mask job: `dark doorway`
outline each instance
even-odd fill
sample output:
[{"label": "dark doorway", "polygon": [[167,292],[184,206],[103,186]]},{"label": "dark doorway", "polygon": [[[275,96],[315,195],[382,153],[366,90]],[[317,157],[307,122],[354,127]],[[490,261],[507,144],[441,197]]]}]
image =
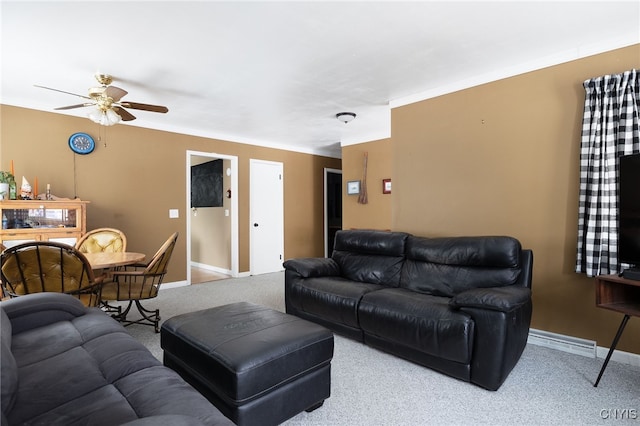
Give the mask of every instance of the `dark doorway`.
[{"label": "dark doorway", "polygon": [[342,228],[342,170],[325,169],[325,257],[330,257],[332,253],[334,245],[335,233]]}]

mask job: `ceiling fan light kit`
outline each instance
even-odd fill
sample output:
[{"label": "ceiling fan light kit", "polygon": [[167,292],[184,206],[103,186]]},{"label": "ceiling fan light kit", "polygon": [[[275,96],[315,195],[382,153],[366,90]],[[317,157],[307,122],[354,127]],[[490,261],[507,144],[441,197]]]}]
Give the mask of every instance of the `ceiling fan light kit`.
[{"label": "ceiling fan light kit", "polygon": [[356,114],[352,112],[341,112],[336,114],[336,118],[341,121],[345,123],[345,124],[350,122],[351,121],[355,118],[356,118]]},{"label": "ceiling fan light kit", "polygon": [[111,126],[123,121],[131,121],[137,118],[125,109],[126,108],[155,112],[164,113],[168,112],[168,108],[164,106],[145,104],[134,102],[121,101],[121,98],[125,96],[128,92],[120,88],[109,85],[114,81],[112,77],[106,74],[97,73],[95,76],[96,80],[100,83],[100,87],[93,87],[88,89],[88,96],[77,94],[43,86],[35,86],[37,87],[77,96],[87,100],[85,103],[56,108],[54,110],[64,110],[85,107],[92,107],[91,111],[87,114],[88,118],[101,125],[107,126]]},{"label": "ceiling fan light kit", "polygon": [[98,105],[90,111],[87,115],[89,119],[90,119],[94,122],[104,126],[111,126],[116,124],[120,122],[121,118],[112,108],[104,109]]}]

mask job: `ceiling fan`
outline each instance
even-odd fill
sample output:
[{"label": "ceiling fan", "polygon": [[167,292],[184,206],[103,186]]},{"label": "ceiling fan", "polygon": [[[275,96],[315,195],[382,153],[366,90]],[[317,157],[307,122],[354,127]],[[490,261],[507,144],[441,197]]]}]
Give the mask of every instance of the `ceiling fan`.
[{"label": "ceiling fan", "polygon": [[126,101],[121,100],[128,92],[120,88],[110,85],[114,79],[110,75],[98,73],[95,76],[96,80],[100,83],[100,87],[93,87],[88,89],[88,96],[82,95],[48,87],[36,85],[36,87],[68,94],[80,97],[89,101],[79,104],[55,108],[55,110],[66,110],[84,107],[93,107],[88,116],[91,120],[102,125],[109,126],[116,124],[121,121],[131,121],[137,118],[125,109],[126,108],[162,113],[168,112],[168,108],[164,106],[152,105]]}]

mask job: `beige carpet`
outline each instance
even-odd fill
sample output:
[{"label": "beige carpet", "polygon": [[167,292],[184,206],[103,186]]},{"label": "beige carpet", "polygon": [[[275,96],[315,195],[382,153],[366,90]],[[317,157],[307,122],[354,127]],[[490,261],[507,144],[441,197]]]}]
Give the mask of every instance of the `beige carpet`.
[{"label": "beige carpet", "polygon": [[[387,426],[424,425],[613,425],[640,424],[640,369],[611,361],[597,389],[593,387],[603,359],[594,359],[533,345],[527,346],[521,359],[499,391],[491,392],[336,335],[334,358],[332,364],[332,395],[321,408],[310,413],[302,413],[288,421],[286,425],[383,425]],[[164,320],[178,314],[243,300],[284,311],[283,274],[277,273],[244,278],[224,280],[161,291],[158,298],[146,304],[150,307],[159,306]],[[135,325],[127,329],[161,359],[159,336],[149,327]]]}]

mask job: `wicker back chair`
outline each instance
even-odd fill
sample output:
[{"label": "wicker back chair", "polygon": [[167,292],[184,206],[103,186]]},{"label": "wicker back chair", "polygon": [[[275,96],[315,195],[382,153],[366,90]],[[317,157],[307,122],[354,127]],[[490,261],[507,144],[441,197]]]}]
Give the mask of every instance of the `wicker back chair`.
[{"label": "wicker back chair", "polygon": [[100,300],[101,282],[95,278],[93,270],[84,255],[72,246],[60,243],[35,241],[20,244],[2,251],[0,264],[3,292],[10,297],[16,297],[32,293],[45,292],[54,292],[70,294],[82,301],[85,306],[92,307],[99,306]]},{"label": "wicker back chair", "polygon": [[[159,323],[160,319],[159,309],[151,310],[145,309],[139,301],[156,297],[167,270],[170,259],[178,237],[177,231],[169,237],[148,263],[126,266],[121,270],[110,272],[110,279],[103,285],[102,292],[103,304],[108,310],[118,312],[112,316],[124,325],[137,324],[153,325],[156,333],[159,332]],[[126,319],[134,302],[142,318],[135,320]],[[123,311],[120,306],[109,305],[107,301],[129,301],[126,307]]]},{"label": "wicker back chair", "polygon": [[112,252],[126,252],[127,240],[125,234],[120,230],[112,228],[98,228],[85,233],[77,242],[75,246],[81,253]]}]

